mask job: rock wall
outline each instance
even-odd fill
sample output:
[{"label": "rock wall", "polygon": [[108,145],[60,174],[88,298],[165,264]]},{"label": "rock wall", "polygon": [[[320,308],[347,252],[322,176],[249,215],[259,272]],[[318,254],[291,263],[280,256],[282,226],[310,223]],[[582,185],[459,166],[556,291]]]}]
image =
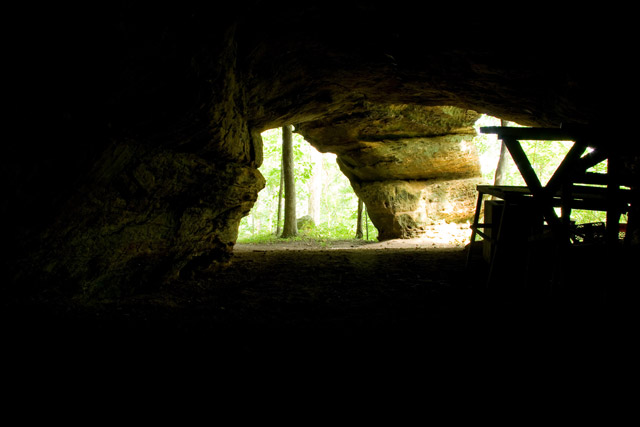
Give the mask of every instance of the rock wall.
[{"label": "rock wall", "polygon": [[[3,290],[13,284],[22,289],[45,282],[56,282],[91,295],[115,295],[142,287],[158,287],[175,277],[214,267],[229,257],[238,220],[250,208],[263,181],[257,171],[261,154],[259,131],[296,122],[317,147],[338,153],[347,174],[390,236],[409,234],[408,217],[417,225],[443,216],[460,190],[447,190],[448,186],[474,180],[473,154],[465,148],[474,110],[528,125],[559,127],[561,123],[586,124],[606,130],[607,138],[593,142],[624,153],[638,151],[638,144],[619,123],[634,123],[635,110],[611,107],[624,104],[633,81],[633,25],[620,24],[604,32],[592,31],[593,24],[608,20],[598,8],[591,20],[557,13],[514,17],[523,31],[508,32],[490,15],[481,20],[476,11],[449,4],[450,11],[433,12],[429,21],[399,5],[358,2],[303,2],[290,9],[280,2],[206,2],[186,0],[169,6],[158,2],[85,3],[80,14],[75,4],[10,4],[6,29],[15,41],[7,46],[8,133],[0,149],[1,214],[4,227],[1,264]],[[454,105],[459,109],[421,110],[417,106]],[[427,147],[439,147],[428,164],[422,161]],[[542,23],[559,31],[525,31]],[[401,151],[413,144],[414,156],[403,155]]]},{"label": "rock wall", "polygon": [[239,163],[217,163],[193,153],[182,153],[169,150],[148,151],[132,143],[119,142],[106,151],[102,160],[91,176],[95,179],[81,191],[81,196],[71,202],[65,212],[45,234],[46,271],[66,283],[80,286],[82,293],[88,296],[113,297],[132,292],[152,289],[178,277],[190,277],[193,272],[214,269],[229,259],[241,218],[247,215],[256,199],[257,193],[264,185],[264,179],[255,167]]},{"label": "rock wall", "polygon": [[[237,50],[233,27],[228,27],[204,55],[183,38],[183,32],[167,33],[165,28],[149,28],[147,49],[156,49],[157,58],[145,64],[125,61],[120,71],[122,80],[133,79],[131,85],[123,84],[112,96],[117,99],[112,110],[102,105],[101,119],[118,126],[117,132],[109,132],[88,119],[93,104],[76,105],[66,113],[71,121],[84,124],[68,134],[67,141],[53,140],[66,149],[51,149],[47,169],[35,165],[29,184],[16,178],[19,186],[44,186],[53,190],[39,229],[31,228],[29,233],[22,233],[21,250],[15,250],[7,264],[13,283],[22,287],[37,283],[90,297],[109,298],[161,287],[176,279],[214,269],[229,261],[241,218],[248,214],[265,182],[257,168],[261,164],[262,142],[259,132],[250,130],[246,113],[246,98],[236,65]],[[65,157],[70,153],[83,153],[87,162],[77,161],[73,164]],[[65,165],[68,179],[62,179],[58,169]],[[137,81],[141,74],[150,76],[147,80]],[[35,209],[32,203],[23,205],[26,210]],[[140,39],[133,39],[130,44],[141,43]],[[210,62],[211,55],[219,60]]]},{"label": "rock wall", "polygon": [[474,124],[479,117],[476,112],[452,107],[429,107],[410,105],[382,105],[363,103],[358,111],[351,114],[333,115],[322,120],[298,124],[296,130],[321,151],[336,152],[339,166],[350,180],[355,191],[365,204],[372,221],[379,231],[379,239],[404,238],[417,237],[425,231],[425,227],[438,221],[463,222],[472,218],[475,207],[475,189],[481,174],[478,156],[472,139],[475,135]]}]

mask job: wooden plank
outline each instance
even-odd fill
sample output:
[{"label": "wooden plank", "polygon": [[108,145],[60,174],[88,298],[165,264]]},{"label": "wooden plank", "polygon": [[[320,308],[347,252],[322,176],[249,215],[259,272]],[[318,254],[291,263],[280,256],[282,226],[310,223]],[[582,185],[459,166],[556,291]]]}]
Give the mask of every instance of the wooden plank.
[{"label": "wooden plank", "polygon": [[[478,185],[478,191],[484,194],[492,195],[501,199],[514,200],[516,199],[531,198],[531,192],[527,187],[519,186],[500,186]],[[580,199],[599,200],[605,200],[607,191],[606,187],[600,187],[574,184],[572,191],[574,198]],[[622,200],[629,201],[631,197],[631,190],[627,189],[619,189]],[[558,201],[561,195],[561,190],[553,194],[553,199]]]},{"label": "wooden plank", "polygon": [[488,194],[492,194],[492,192],[506,192],[521,193],[525,194],[526,193],[530,193],[530,190],[525,186],[495,185],[478,185],[476,189],[480,192]]},{"label": "wooden plank", "polygon": [[503,199],[508,199],[527,197],[531,197],[531,191],[525,186],[500,186],[484,185],[480,185],[476,187],[481,194],[486,194]]},{"label": "wooden plank", "polygon": [[491,127],[481,127],[479,132],[487,134],[497,134],[499,139],[503,139],[507,138],[521,140],[557,141],[577,141],[582,135],[571,131],[559,128],[538,128],[516,127],[503,127],[493,126]]},{"label": "wooden plank", "polygon": [[608,183],[609,179],[608,175],[604,173],[600,173],[584,172],[575,176],[574,181],[575,183],[586,184],[605,185]]}]

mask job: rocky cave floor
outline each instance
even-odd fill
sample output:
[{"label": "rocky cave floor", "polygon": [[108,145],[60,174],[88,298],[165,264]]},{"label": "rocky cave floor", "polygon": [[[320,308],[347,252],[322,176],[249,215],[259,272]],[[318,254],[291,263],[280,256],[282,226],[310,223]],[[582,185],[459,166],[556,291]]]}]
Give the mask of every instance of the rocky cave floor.
[{"label": "rocky cave floor", "polygon": [[318,243],[305,241],[265,245],[237,244],[231,264],[218,273],[180,281],[164,291],[86,305],[63,299],[42,297],[17,303],[5,302],[3,313],[4,341],[37,346],[48,353],[69,344],[82,347],[93,345],[103,349],[119,348],[126,353],[135,348],[153,348],[159,353],[178,351],[223,356],[231,360],[269,356],[292,359],[357,357],[362,360],[370,358],[404,360],[436,355],[456,357],[469,363],[480,356],[490,354],[517,360],[524,355],[544,360],[565,350],[586,354],[627,344],[626,318],[617,307],[608,307],[610,298],[603,286],[575,288],[551,295],[548,286],[523,286],[519,280],[508,280],[500,286],[488,289],[485,284],[487,268],[479,255],[467,270],[465,245],[424,238],[415,240],[398,240],[374,243],[355,240]]}]

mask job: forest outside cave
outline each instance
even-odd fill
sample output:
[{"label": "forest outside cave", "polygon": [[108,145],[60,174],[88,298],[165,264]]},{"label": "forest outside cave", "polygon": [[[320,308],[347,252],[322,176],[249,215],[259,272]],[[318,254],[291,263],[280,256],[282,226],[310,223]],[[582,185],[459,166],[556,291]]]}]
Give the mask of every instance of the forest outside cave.
[{"label": "forest outside cave", "polygon": [[[626,378],[619,356],[631,355],[637,249],[586,253],[578,246],[558,287],[541,271],[521,271],[494,287],[487,284],[487,263],[479,256],[465,269],[471,231],[469,221],[438,220],[419,237],[380,237],[373,204],[364,211],[364,236],[357,239],[358,194],[332,154],[316,155],[301,135],[296,133],[297,218],[316,217],[315,225],[286,240],[278,233],[277,206],[280,189],[281,125],[331,127],[339,117],[374,117],[367,125],[373,131],[380,111],[399,112],[401,107],[453,106],[483,115],[474,127],[508,125],[546,128],[581,127],[598,147],[630,161],[625,167],[637,180],[638,146],[628,131],[632,110],[617,107],[630,94],[633,25],[626,25],[614,10],[513,13],[514,32],[492,11],[486,14],[456,4],[450,11],[425,15],[395,4],[302,3],[288,9],[267,2],[185,3],[171,5],[119,4],[86,10],[81,20],[71,7],[11,13],[21,43],[15,43],[13,91],[17,102],[9,122],[20,132],[7,143],[1,170],[7,191],[2,204],[5,221],[1,330],[6,368],[18,377],[19,391],[55,372],[54,388],[65,382],[70,368],[102,387],[99,375],[127,367],[127,381],[146,375],[162,383],[173,368],[177,377],[202,378],[203,369],[233,376],[234,390],[252,391],[241,373],[273,372],[276,386],[288,366],[296,378],[323,392],[308,375],[336,366],[345,369],[339,380],[351,379],[359,367],[367,384],[379,381],[382,370],[395,379],[426,377],[441,371],[451,386],[459,384],[450,373],[475,372],[494,378],[497,370],[528,388],[520,373],[557,368],[563,381],[571,370],[580,385],[593,382],[594,369],[609,377]],[[570,145],[521,141],[541,181],[550,176]],[[472,140],[480,155],[481,183],[493,185],[501,144],[493,135],[479,134]],[[505,184],[524,184],[510,158]],[[601,221],[573,209],[575,223]],[[320,191],[311,196],[312,181],[320,176]],[[401,128],[397,127],[414,137],[420,128]],[[410,180],[417,167],[397,180]],[[373,173],[361,182],[377,182]],[[603,23],[618,23],[611,32]]]},{"label": "forest outside cave", "polygon": [[[365,204],[363,214],[363,238],[356,238],[356,228],[358,213],[358,199],[348,179],[341,171],[336,161],[336,155],[329,152],[321,153],[298,133],[293,133],[294,156],[296,188],[296,212],[302,225],[296,237],[283,239],[280,235],[283,219],[282,211],[278,216],[278,202],[283,212],[283,194],[278,197],[281,189],[282,127],[262,132],[264,161],[259,169],[267,181],[249,215],[243,218],[240,224],[238,238],[238,248],[250,245],[268,248],[285,247],[296,248],[321,247],[362,247],[378,242],[378,231],[367,214]],[[501,153],[501,141],[493,134],[481,134],[479,127],[504,125],[518,127],[523,125],[482,114],[475,124],[476,136],[471,139],[478,152],[482,173],[481,185],[494,185],[497,181],[496,173]],[[471,234],[470,221],[458,223],[441,220],[430,226],[422,236],[405,241],[398,239],[394,242],[387,242],[385,246],[406,247],[463,247],[468,244]],[[522,141],[523,148],[530,158],[533,167],[543,183],[547,182],[573,144],[572,141],[543,142],[539,141]],[[501,179],[501,185],[522,186],[526,185],[513,160],[508,153],[503,154],[505,163]],[[582,210],[573,210],[572,217],[576,224],[605,221],[605,212]],[[602,172],[606,170],[606,161],[593,167],[591,171]]]},{"label": "forest outside cave", "polygon": [[[32,342],[77,345],[134,349],[177,344],[175,348],[194,350],[211,359],[237,360],[237,356],[273,357],[281,361],[332,360],[337,354],[372,360],[405,362],[408,356],[421,361],[434,356],[453,357],[482,349],[492,355],[497,349],[559,348],[591,342],[596,334],[609,334],[612,323],[620,320],[603,303],[602,294],[606,281],[592,280],[597,285],[569,290],[570,299],[550,298],[546,285],[528,288],[514,280],[507,289],[483,287],[486,265],[481,261],[465,270],[466,246],[470,235],[469,224],[440,224],[422,238],[378,241],[375,228],[369,221],[368,238],[354,239],[358,198],[336,164],[334,155],[324,153],[317,162],[326,182],[320,198],[320,220],[315,229],[286,240],[276,236],[277,194],[280,180],[281,138],[278,128],[264,133],[264,160],[261,170],[267,181],[251,214],[243,219],[230,263],[220,269],[182,277],[158,289],[89,301],[51,293],[7,306],[2,315],[9,341],[22,342],[26,338]],[[309,214],[309,183],[313,174],[311,145],[294,133],[298,187],[299,217]],[[563,144],[524,144],[545,176],[550,175],[568,147]],[[478,135],[474,140],[481,155],[484,182],[493,183],[500,143],[489,135]],[[499,119],[483,116],[476,126],[499,125]],[[509,184],[520,184],[516,168],[512,164]]]}]

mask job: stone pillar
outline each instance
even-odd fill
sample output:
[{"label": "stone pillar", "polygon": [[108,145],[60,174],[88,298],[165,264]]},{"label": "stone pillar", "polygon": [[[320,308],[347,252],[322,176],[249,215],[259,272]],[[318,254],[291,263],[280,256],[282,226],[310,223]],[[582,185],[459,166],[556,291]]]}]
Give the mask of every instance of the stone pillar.
[{"label": "stone pillar", "polygon": [[473,126],[479,115],[475,112],[452,107],[433,107],[398,105],[378,105],[366,104],[361,111],[298,125],[299,132],[319,150],[335,152],[340,169],[349,178],[356,193],[365,203],[370,216],[379,233],[379,239],[406,238],[417,237],[426,231],[426,227],[439,221],[464,222],[473,218],[476,196],[475,186],[480,183],[481,173],[479,159],[473,140],[475,133]]},{"label": "stone pillar", "polygon": [[354,186],[356,192],[366,203],[369,216],[379,232],[379,240],[398,238],[409,238],[418,237],[426,231],[428,226],[444,220],[449,223],[462,223],[472,219],[475,208],[477,178],[462,178],[464,179],[421,181],[391,180],[362,183]]}]

